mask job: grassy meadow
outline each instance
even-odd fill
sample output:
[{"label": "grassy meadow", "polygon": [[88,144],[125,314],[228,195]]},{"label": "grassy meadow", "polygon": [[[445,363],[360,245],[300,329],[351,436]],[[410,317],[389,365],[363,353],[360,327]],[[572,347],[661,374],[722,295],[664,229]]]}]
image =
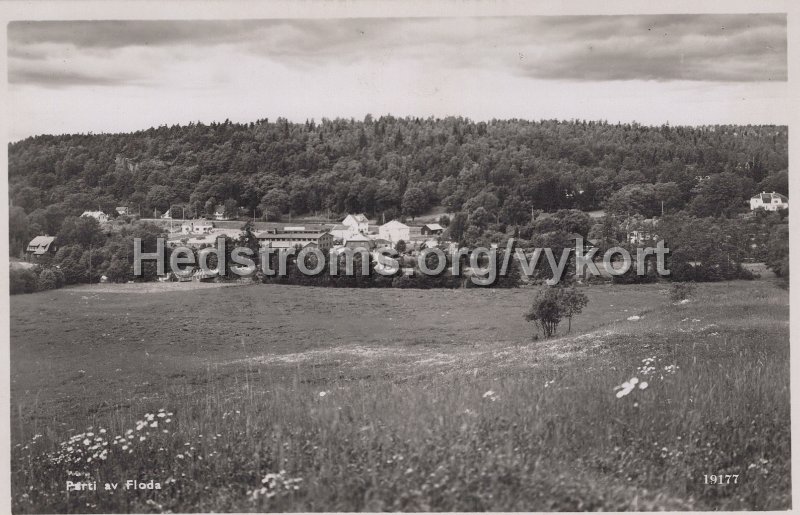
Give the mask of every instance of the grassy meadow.
[{"label": "grassy meadow", "polygon": [[[555,339],[533,341],[533,326],[522,318],[534,295],[534,290],[350,290],[271,285],[227,286],[184,284],[93,285],[11,297],[12,508],[16,512],[358,511],[587,510],[774,510],[790,508],[789,295],[768,280],[698,285],[691,303],[671,304],[667,284],[584,287],[591,301],[566,335],[566,320]],[[705,485],[704,474],[738,474],[737,484]],[[66,492],[66,481],[97,481],[97,490]],[[160,482],[161,490],[123,489],[128,480]],[[104,491],[106,482],[122,483],[117,490]]]}]

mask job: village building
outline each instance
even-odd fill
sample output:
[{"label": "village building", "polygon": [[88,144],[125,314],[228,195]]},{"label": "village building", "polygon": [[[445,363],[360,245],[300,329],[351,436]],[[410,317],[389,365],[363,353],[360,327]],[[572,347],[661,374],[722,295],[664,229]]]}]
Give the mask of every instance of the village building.
[{"label": "village building", "polygon": [[120,216],[126,215],[130,214],[130,211],[128,207],[124,206],[119,206],[115,208],[116,213]]},{"label": "village building", "polygon": [[393,220],[379,227],[379,237],[394,243],[400,240],[403,240],[407,242],[410,240],[410,227],[396,220]]},{"label": "village building", "polygon": [[181,226],[181,232],[184,234],[210,234],[214,227],[213,222],[203,219],[197,220],[192,220],[184,222]]},{"label": "village building", "polygon": [[334,238],[334,239],[342,241],[354,235],[359,233],[358,230],[343,224],[339,224],[332,227],[329,231]]},{"label": "village building", "polygon": [[769,211],[775,211],[784,209],[788,209],[788,198],[784,195],[774,192],[769,193],[763,192],[750,198],[750,209],[752,210],[763,209]]},{"label": "village building", "polygon": [[361,233],[367,233],[369,229],[369,221],[363,213],[354,215],[349,213],[342,222],[342,225],[349,227],[356,232]]},{"label": "village building", "polygon": [[333,237],[328,231],[306,232],[279,232],[275,229],[257,234],[256,236],[262,246],[272,248],[282,248],[286,249],[290,248],[303,247],[310,245],[318,247],[321,251],[328,251],[333,245]]},{"label": "village building", "polygon": [[227,213],[224,205],[217,205],[214,212],[214,220],[223,221],[230,220],[230,213]]},{"label": "village building", "polygon": [[433,235],[437,236],[442,234],[444,230],[444,227],[437,223],[432,223],[430,224],[426,224],[422,226],[421,230],[421,234],[424,235],[429,236]]},{"label": "village building", "polygon": [[658,223],[658,219],[654,218],[646,219],[636,222],[630,223],[626,231],[628,240],[632,244],[640,245],[650,241],[655,241],[658,237],[655,232],[655,228]]},{"label": "village building", "polygon": [[84,211],[81,215],[81,217],[87,217],[96,219],[100,223],[106,223],[109,219],[108,215],[103,212],[104,211]]},{"label": "village building", "polygon": [[160,218],[165,220],[169,220],[173,218],[172,213],[172,209],[170,208],[164,213],[160,216]]},{"label": "village building", "polygon": [[369,250],[373,247],[373,243],[372,239],[362,234],[356,234],[345,239],[344,243],[344,247],[353,249],[362,248]]},{"label": "village building", "polygon": [[54,243],[56,237],[44,235],[40,235],[31,240],[26,248],[27,256],[36,258],[48,254],[55,254],[57,249]]}]

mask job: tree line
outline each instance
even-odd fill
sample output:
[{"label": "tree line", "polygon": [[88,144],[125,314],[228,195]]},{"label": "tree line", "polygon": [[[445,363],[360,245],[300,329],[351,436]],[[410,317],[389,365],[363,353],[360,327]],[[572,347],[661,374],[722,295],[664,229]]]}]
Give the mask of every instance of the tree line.
[{"label": "tree line", "polygon": [[[500,120],[477,122],[461,117],[438,118],[366,117],[362,120],[340,119],[292,123],[285,119],[165,126],[129,133],[37,136],[9,144],[10,245],[12,254],[19,254],[31,237],[40,234],[58,235],[62,247],[69,246],[72,219],[88,208],[112,213],[120,205],[144,216],[180,206],[188,218],[212,213],[216,206],[272,220],[293,214],[339,217],[348,212],[363,212],[374,219],[412,218],[437,207],[452,214],[441,220],[447,227],[446,238],[465,245],[498,243],[513,236],[532,246],[559,246],[567,236],[578,234],[609,244],[626,242],[631,222],[659,216],[663,234],[669,234],[670,219],[696,228],[696,237],[716,243],[702,248],[738,248],[735,258],[769,257],[779,271],[785,257],[779,244],[786,218],[760,218],[746,224],[746,240],[733,233],[751,195],[763,190],[788,194],[787,127],[770,125],[681,127],[607,123],[602,121]],[[591,220],[585,212],[604,208],[606,217]],[[679,231],[671,233],[687,249],[692,248]],[[686,256],[694,271],[705,260]],[[73,249],[75,262],[90,260]]]}]

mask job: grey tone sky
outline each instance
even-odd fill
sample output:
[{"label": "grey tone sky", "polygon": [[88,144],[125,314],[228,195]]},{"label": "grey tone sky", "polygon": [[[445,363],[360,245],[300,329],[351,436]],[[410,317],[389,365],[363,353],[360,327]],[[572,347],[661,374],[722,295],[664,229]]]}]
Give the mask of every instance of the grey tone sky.
[{"label": "grey tone sky", "polygon": [[477,119],[517,117],[530,118],[597,118],[648,123],[785,123],[787,64],[786,16],[781,14],[750,15],[575,16],[482,18],[390,18],[220,21],[11,22],[8,29],[8,48],[12,139],[40,133],[135,130],[153,125],[230,119],[240,121],[285,116],[294,120],[341,116],[363,117],[364,113],[424,116],[464,115]]}]

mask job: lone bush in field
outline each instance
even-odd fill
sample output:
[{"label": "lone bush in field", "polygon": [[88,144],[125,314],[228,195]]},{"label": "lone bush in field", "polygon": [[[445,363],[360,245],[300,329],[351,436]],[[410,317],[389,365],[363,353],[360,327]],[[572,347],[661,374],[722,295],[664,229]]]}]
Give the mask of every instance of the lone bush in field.
[{"label": "lone bush in field", "polygon": [[567,318],[569,323],[567,332],[571,331],[571,321],[573,316],[581,313],[583,308],[588,304],[588,297],[573,287],[566,288],[562,287],[552,287],[540,291],[534,301],[530,310],[525,316],[526,320],[534,322],[537,328],[542,331],[545,338],[549,338],[554,334],[563,318]]},{"label": "lone bush in field", "polygon": [[561,288],[560,302],[564,313],[568,320],[568,332],[571,332],[571,323],[573,316],[580,314],[584,308],[588,303],[588,297],[574,287],[569,288]]}]

